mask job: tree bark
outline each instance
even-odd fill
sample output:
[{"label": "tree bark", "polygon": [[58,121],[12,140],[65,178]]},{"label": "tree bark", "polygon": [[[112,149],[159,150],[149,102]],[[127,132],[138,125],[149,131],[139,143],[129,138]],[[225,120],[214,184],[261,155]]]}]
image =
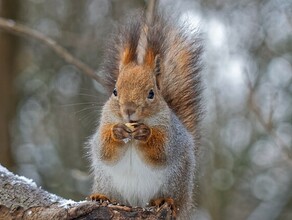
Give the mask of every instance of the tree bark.
[{"label": "tree bark", "polygon": [[83,201],[77,202],[65,199],[45,191],[36,185],[32,180],[12,174],[5,168],[0,165],[0,220],[9,220],[28,219],[32,220],[36,219],[40,220],[61,219],[76,219],[80,220],[93,219],[103,219],[124,220],[129,219],[133,220],[144,219],[148,219],[152,220],[157,219],[172,219],[170,208],[165,206],[158,209],[153,207],[142,208],[140,207],[132,207],[115,204],[111,204],[107,202],[103,202]]}]

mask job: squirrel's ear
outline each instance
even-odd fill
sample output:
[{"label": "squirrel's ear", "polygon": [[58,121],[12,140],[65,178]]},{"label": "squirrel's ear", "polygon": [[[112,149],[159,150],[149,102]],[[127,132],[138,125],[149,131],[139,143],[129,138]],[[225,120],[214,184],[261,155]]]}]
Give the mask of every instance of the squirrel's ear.
[{"label": "squirrel's ear", "polygon": [[121,59],[120,59],[121,61],[119,65],[119,70],[121,70],[123,66],[124,66],[135,60],[136,60],[136,52],[135,48],[131,47],[133,46],[127,46],[129,47],[124,47],[126,48],[122,51],[121,55]]},{"label": "squirrel's ear", "polygon": [[156,55],[155,58],[155,62],[154,71],[156,82],[157,88],[160,89],[160,84],[161,68],[161,64],[160,66],[161,60],[159,55]]},{"label": "squirrel's ear", "polygon": [[153,67],[155,63],[156,57],[153,50],[151,49],[147,49],[146,52],[144,60],[144,63],[148,66]]}]

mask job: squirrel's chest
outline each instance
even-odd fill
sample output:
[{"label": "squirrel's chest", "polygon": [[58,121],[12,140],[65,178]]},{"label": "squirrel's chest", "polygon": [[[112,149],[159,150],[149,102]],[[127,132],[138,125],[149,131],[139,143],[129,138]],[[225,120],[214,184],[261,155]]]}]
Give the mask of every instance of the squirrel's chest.
[{"label": "squirrel's chest", "polygon": [[165,179],[165,171],[162,169],[154,169],[149,166],[145,164],[139,155],[135,146],[130,146],[116,165],[107,168],[107,170],[111,177],[113,182],[114,186],[122,196],[126,202],[132,205],[145,206],[149,201],[158,191],[162,185]]}]

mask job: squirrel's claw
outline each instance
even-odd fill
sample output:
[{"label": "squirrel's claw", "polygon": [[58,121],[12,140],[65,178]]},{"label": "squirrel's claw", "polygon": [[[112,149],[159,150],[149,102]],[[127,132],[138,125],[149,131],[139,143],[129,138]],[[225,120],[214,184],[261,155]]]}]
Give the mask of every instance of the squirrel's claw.
[{"label": "squirrel's claw", "polygon": [[171,209],[172,213],[172,215],[175,219],[177,215],[177,209],[175,203],[173,199],[169,197],[170,198],[162,198],[152,199],[149,204],[150,206],[154,206],[158,208],[158,209],[165,208],[163,207],[167,206]]},{"label": "squirrel's claw", "polygon": [[114,139],[118,140],[122,140],[127,138],[131,138],[131,130],[124,124],[120,123],[115,125],[112,127],[112,134]]},{"label": "squirrel's claw", "polygon": [[142,124],[138,124],[135,128],[135,129],[132,133],[133,140],[134,139],[141,141],[147,142],[149,138],[151,135],[151,129],[147,126],[146,125],[141,123]]}]

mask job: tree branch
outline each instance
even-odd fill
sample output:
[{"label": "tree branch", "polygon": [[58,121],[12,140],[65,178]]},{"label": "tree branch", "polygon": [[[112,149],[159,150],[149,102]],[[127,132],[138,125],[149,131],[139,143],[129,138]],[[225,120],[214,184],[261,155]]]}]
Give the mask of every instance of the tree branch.
[{"label": "tree branch", "polygon": [[37,40],[46,45],[50,48],[58,55],[64,59],[67,62],[75,66],[86,75],[103,85],[103,81],[102,80],[96,73],[93,69],[86,64],[80,60],[76,58],[65,49],[52,39],[48,37],[42,33],[38,31],[17,23],[14,21],[9,19],[1,18],[0,16],[0,29],[1,29],[13,34],[20,35],[24,36],[28,38],[32,38]]},{"label": "tree branch", "polygon": [[281,151],[283,158],[285,158],[289,161],[290,161],[292,157],[292,152],[291,154],[290,148],[279,136],[273,129],[272,116],[272,115],[274,111],[273,106],[271,107],[270,112],[269,119],[267,122],[265,119],[260,108],[256,102],[255,99],[255,89],[252,84],[251,80],[249,79],[248,74],[246,74],[246,78],[247,86],[249,90],[248,99],[248,106],[251,111],[255,114],[256,118],[273,140],[276,145]]},{"label": "tree branch", "polygon": [[151,220],[160,219],[171,219],[171,211],[169,207],[163,207],[157,210],[153,207],[145,208],[124,206],[117,204],[110,204],[106,202],[101,203],[97,202],[87,201],[76,202],[71,200],[67,200],[58,196],[49,193],[36,186],[36,185],[32,180],[12,174],[5,168],[0,165],[0,219],[10,220],[15,219],[28,219],[32,220],[36,219],[40,220],[61,219],[67,220],[68,219],[84,219],[82,220],[91,219],[104,219],[121,220],[132,219],[130,220],[147,219]]}]

